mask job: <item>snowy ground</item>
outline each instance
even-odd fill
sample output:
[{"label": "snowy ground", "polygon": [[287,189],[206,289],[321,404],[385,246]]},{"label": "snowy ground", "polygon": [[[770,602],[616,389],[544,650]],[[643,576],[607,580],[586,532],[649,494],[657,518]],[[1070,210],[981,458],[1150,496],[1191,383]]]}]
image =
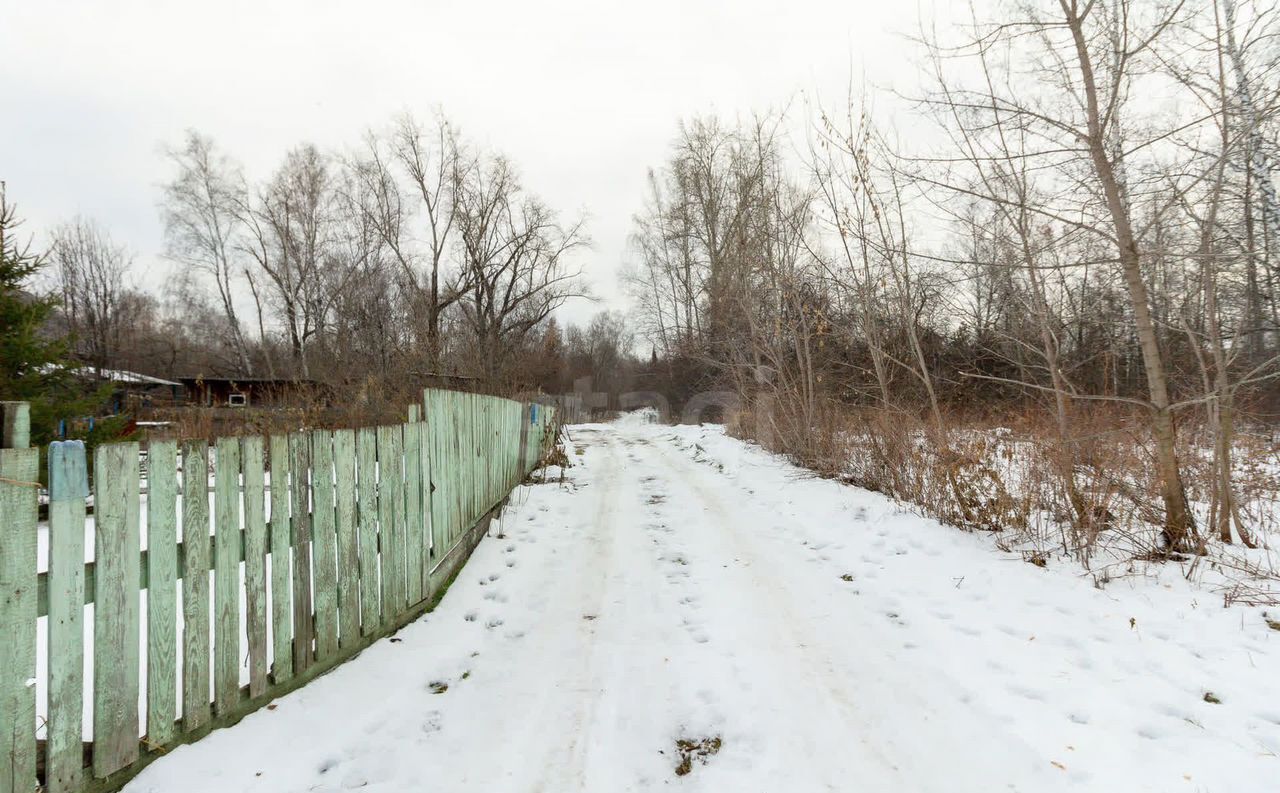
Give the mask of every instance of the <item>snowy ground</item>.
[{"label": "snowy ground", "polygon": [[[1276,791],[1280,764],[1280,633],[1269,628],[1260,610],[1232,607],[1171,575],[1117,580],[1102,591],[1067,565],[1041,569],[994,550],[988,537],[958,531],[909,514],[881,496],[817,479],[707,427],[666,427],[628,421],[570,428],[568,481],[521,488],[501,520],[502,537],[486,538],[436,611],[332,673],[240,723],[158,760],[127,791],[607,791],[669,789],[716,791],[1049,791]],[[720,748],[678,774],[677,740],[715,740]]]}]

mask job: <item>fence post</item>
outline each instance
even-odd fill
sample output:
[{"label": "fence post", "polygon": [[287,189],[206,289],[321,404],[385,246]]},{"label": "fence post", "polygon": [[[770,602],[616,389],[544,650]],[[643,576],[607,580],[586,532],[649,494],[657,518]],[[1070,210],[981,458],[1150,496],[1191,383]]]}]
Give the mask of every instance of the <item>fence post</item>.
[{"label": "fence post", "polygon": [[30,448],[29,404],[7,401],[3,404],[2,439],[0,446],[0,793],[28,793],[36,788],[35,685],[36,668],[37,562],[38,449]]},{"label": "fence post", "polygon": [[0,438],[0,448],[9,449],[27,449],[30,445],[30,410],[29,403],[23,402],[0,402],[0,426],[2,426],[2,438]]}]

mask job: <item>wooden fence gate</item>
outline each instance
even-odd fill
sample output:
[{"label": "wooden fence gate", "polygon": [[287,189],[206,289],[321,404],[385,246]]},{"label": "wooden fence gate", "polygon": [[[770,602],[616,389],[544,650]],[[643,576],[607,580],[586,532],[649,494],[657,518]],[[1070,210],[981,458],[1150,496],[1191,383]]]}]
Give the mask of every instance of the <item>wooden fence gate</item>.
[{"label": "wooden fence gate", "polygon": [[48,522],[39,522],[39,449],[30,448],[28,408],[23,403],[4,403],[0,465],[0,793],[83,793],[116,789],[162,752],[227,725],[333,667],[422,614],[439,598],[510,494],[554,442],[553,409],[475,394],[428,390],[405,424],[353,430],[316,430],[277,436],[151,442],[145,452],[134,442],[101,445],[89,461],[80,442],[52,443],[48,449]]}]

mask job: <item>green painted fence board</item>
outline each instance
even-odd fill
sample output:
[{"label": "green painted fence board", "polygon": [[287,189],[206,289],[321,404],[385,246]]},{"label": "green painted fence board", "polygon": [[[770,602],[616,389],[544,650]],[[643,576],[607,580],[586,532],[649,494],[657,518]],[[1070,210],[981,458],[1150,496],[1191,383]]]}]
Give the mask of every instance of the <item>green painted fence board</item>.
[{"label": "green painted fence board", "polygon": [[466,429],[466,395],[454,394],[453,422],[454,426],[454,468],[455,474],[452,488],[455,494],[455,512],[452,522],[451,547],[457,542],[462,533],[468,507],[467,489],[468,477],[468,464]]},{"label": "green painted fence board", "polygon": [[310,439],[307,433],[296,433],[289,436],[291,460],[291,525],[293,540],[293,579],[292,583],[294,640],[293,657],[295,674],[306,670],[312,664],[314,627],[312,608],[311,567],[312,562],[311,553],[312,540],[311,529],[309,470],[310,466]]},{"label": "green painted fence board", "polygon": [[420,448],[421,442],[420,424],[412,422],[403,426],[404,450],[404,481],[406,572],[406,599],[408,604],[415,604],[424,598],[423,562],[424,532],[422,513],[421,464]]},{"label": "green painted fence board", "polygon": [[[35,690],[26,682],[36,675],[36,621],[37,517],[39,453],[37,449],[0,449],[0,480],[0,506],[0,792],[33,791],[36,777]],[[16,414],[18,408],[11,403],[5,407],[6,440],[26,432]]]},{"label": "green painted fence board", "polygon": [[249,688],[250,696],[257,697],[267,690],[268,642],[267,613],[268,594],[266,566],[268,550],[268,540],[264,496],[264,443],[262,437],[246,437],[241,439],[241,466],[243,481],[244,559],[244,573],[246,636],[250,677]]},{"label": "green painted fence board", "polygon": [[408,603],[407,592],[407,565],[408,559],[404,491],[404,443],[403,428],[400,424],[388,428],[392,455],[390,476],[386,482],[392,507],[392,556],[394,563],[393,574],[395,595],[393,601],[392,619],[402,611]]},{"label": "green painted fence board", "polygon": [[361,633],[365,636],[374,635],[380,623],[380,583],[378,549],[378,501],[376,476],[377,454],[377,438],[375,429],[367,428],[358,430],[357,438],[358,520],[358,551],[359,557]]},{"label": "green painted fence board", "polygon": [[66,793],[78,789],[83,773],[82,726],[83,698],[84,541],[86,516],[87,464],[84,445],[77,441],[51,444],[48,455],[49,487],[49,548],[48,571],[50,607],[47,623],[48,672],[45,785],[49,793]]},{"label": "green painted fence board", "polygon": [[432,533],[429,430],[427,423],[423,420],[418,423],[419,443],[419,482],[422,537],[421,570],[424,597],[430,597],[430,572],[433,566],[431,553]]},{"label": "green painted fence board", "polygon": [[99,446],[95,451],[94,468],[95,558],[97,573],[94,615],[93,771],[96,776],[103,777],[132,763],[138,756],[139,725],[138,721],[140,616],[138,582],[140,570],[139,444],[129,442]]},{"label": "green painted fence board", "polygon": [[311,434],[311,462],[313,565],[316,653],[316,661],[325,661],[337,653],[338,645],[337,541],[335,523],[335,504],[332,433],[326,430],[318,430]]},{"label": "green painted fence board", "polygon": [[431,463],[430,430],[423,413],[423,419],[419,425],[419,437],[421,510],[423,530],[422,570],[424,594],[430,597],[430,572],[434,565],[432,548],[434,541],[431,489]]},{"label": "green painted fence board", "polygon": [[203,441],[188,441],[182,445],[183,470],[182,474],[183,506],[183,640],[183,685],[182,710],[184,731],[196,730],[208,722],[210,717],[210,627],[209,574],[211,559],[209,537],[207,444]]},{"label": "green painted fence board", "polygon": [[444,454],[442,440],[446,431],[441,415],[439,396],[438,391],[426,390],[423,396],[430,464],[428,488],[431,495],[430,504],[431,526],[431,558],[430,569],[434,570],[444,554],[446,542],[445,531],[446,527],[445,506],[447,495],[443,489]]},{"label": "green painted fence board", "polygon": [[399,536],[400,530],[399,517],[402,507],[397,501],[402,495],[398,485],[402,461],[400,455],[400,426],[377,427],[378,475],[378,519],[380,531],[379,552],[381,571],[382,624],[389,622],[403,605],[404,563],[403,547]]},{"label": "green painted fence board", "polygon": [[291,548],[290,515],[290,456],[287,436],[272,436],[269,441],[271,478],[270,503],[270,534],[271,556],[270,560],[272,647],[272,677],[274,684],[282,683],[290,678],[293,670],[292,649]]},{"label": "green painted fence board", "polygon": [[147,576],[147,737],[150,744],[163,745],[176,736],[177,701],[177,583],[179,574],[177,552],[177,445],[175,441],[154,441],[148,447],[147,546],[145,571]]},{"label": "green painted fence board", "polygon": [[235,704],[238,697],[239,629],[239,599],[240,585],[238,545],[240,526],[239,479],[240,474],[239,443],[237,438],[227,437],[216,440],[214,556],[214,706],[216,715],[226,714]]},{"label": "green painted fence board", "polygon": [[359,560],[356,515],[356,458],[355,433],[351,430],[338,430],[333,433],[334,467],[335,471],[339,633],[339,645],[344,650],[357,645],[360,636],[359,577]]}]

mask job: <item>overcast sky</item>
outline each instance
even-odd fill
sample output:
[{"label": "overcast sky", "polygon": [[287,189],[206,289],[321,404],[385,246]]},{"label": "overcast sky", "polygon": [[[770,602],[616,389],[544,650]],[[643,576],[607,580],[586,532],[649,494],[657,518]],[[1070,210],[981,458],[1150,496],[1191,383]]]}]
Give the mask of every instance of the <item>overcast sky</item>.
[{"label": "overcast sky", "polygon": [[[408,110],[425,119],[439,105],[468,138],[509,154],[518,165],[526,185],[568,216],[585,212],[594,246],[583,261],[602,306],[623,306],[615,280],[634,214],[642,203],[646,170],[663,162],[680,119],[711,112],[729,118],[819,95],[834,102],[845,96],[850,81],[887,85],[918,68],[904,35],[916,30],[917,4],[887,0],[544,2],[202,2],[51,2],[0,0],[0,83],[5,89],[0,128],[0,178],[39,239],[55,224],[79,213],[100,221],[136,254],[142,284],[167,277],[157,199],[169,170],[161,149],[179,143],[186,128],[198,128],[244,164],[251,179],[267,177],[290,147],[306,140],[332,150],[356,144],[363,131]],[[565,318],[577,322],[596,309],[582,304],[568,308]]]}]

